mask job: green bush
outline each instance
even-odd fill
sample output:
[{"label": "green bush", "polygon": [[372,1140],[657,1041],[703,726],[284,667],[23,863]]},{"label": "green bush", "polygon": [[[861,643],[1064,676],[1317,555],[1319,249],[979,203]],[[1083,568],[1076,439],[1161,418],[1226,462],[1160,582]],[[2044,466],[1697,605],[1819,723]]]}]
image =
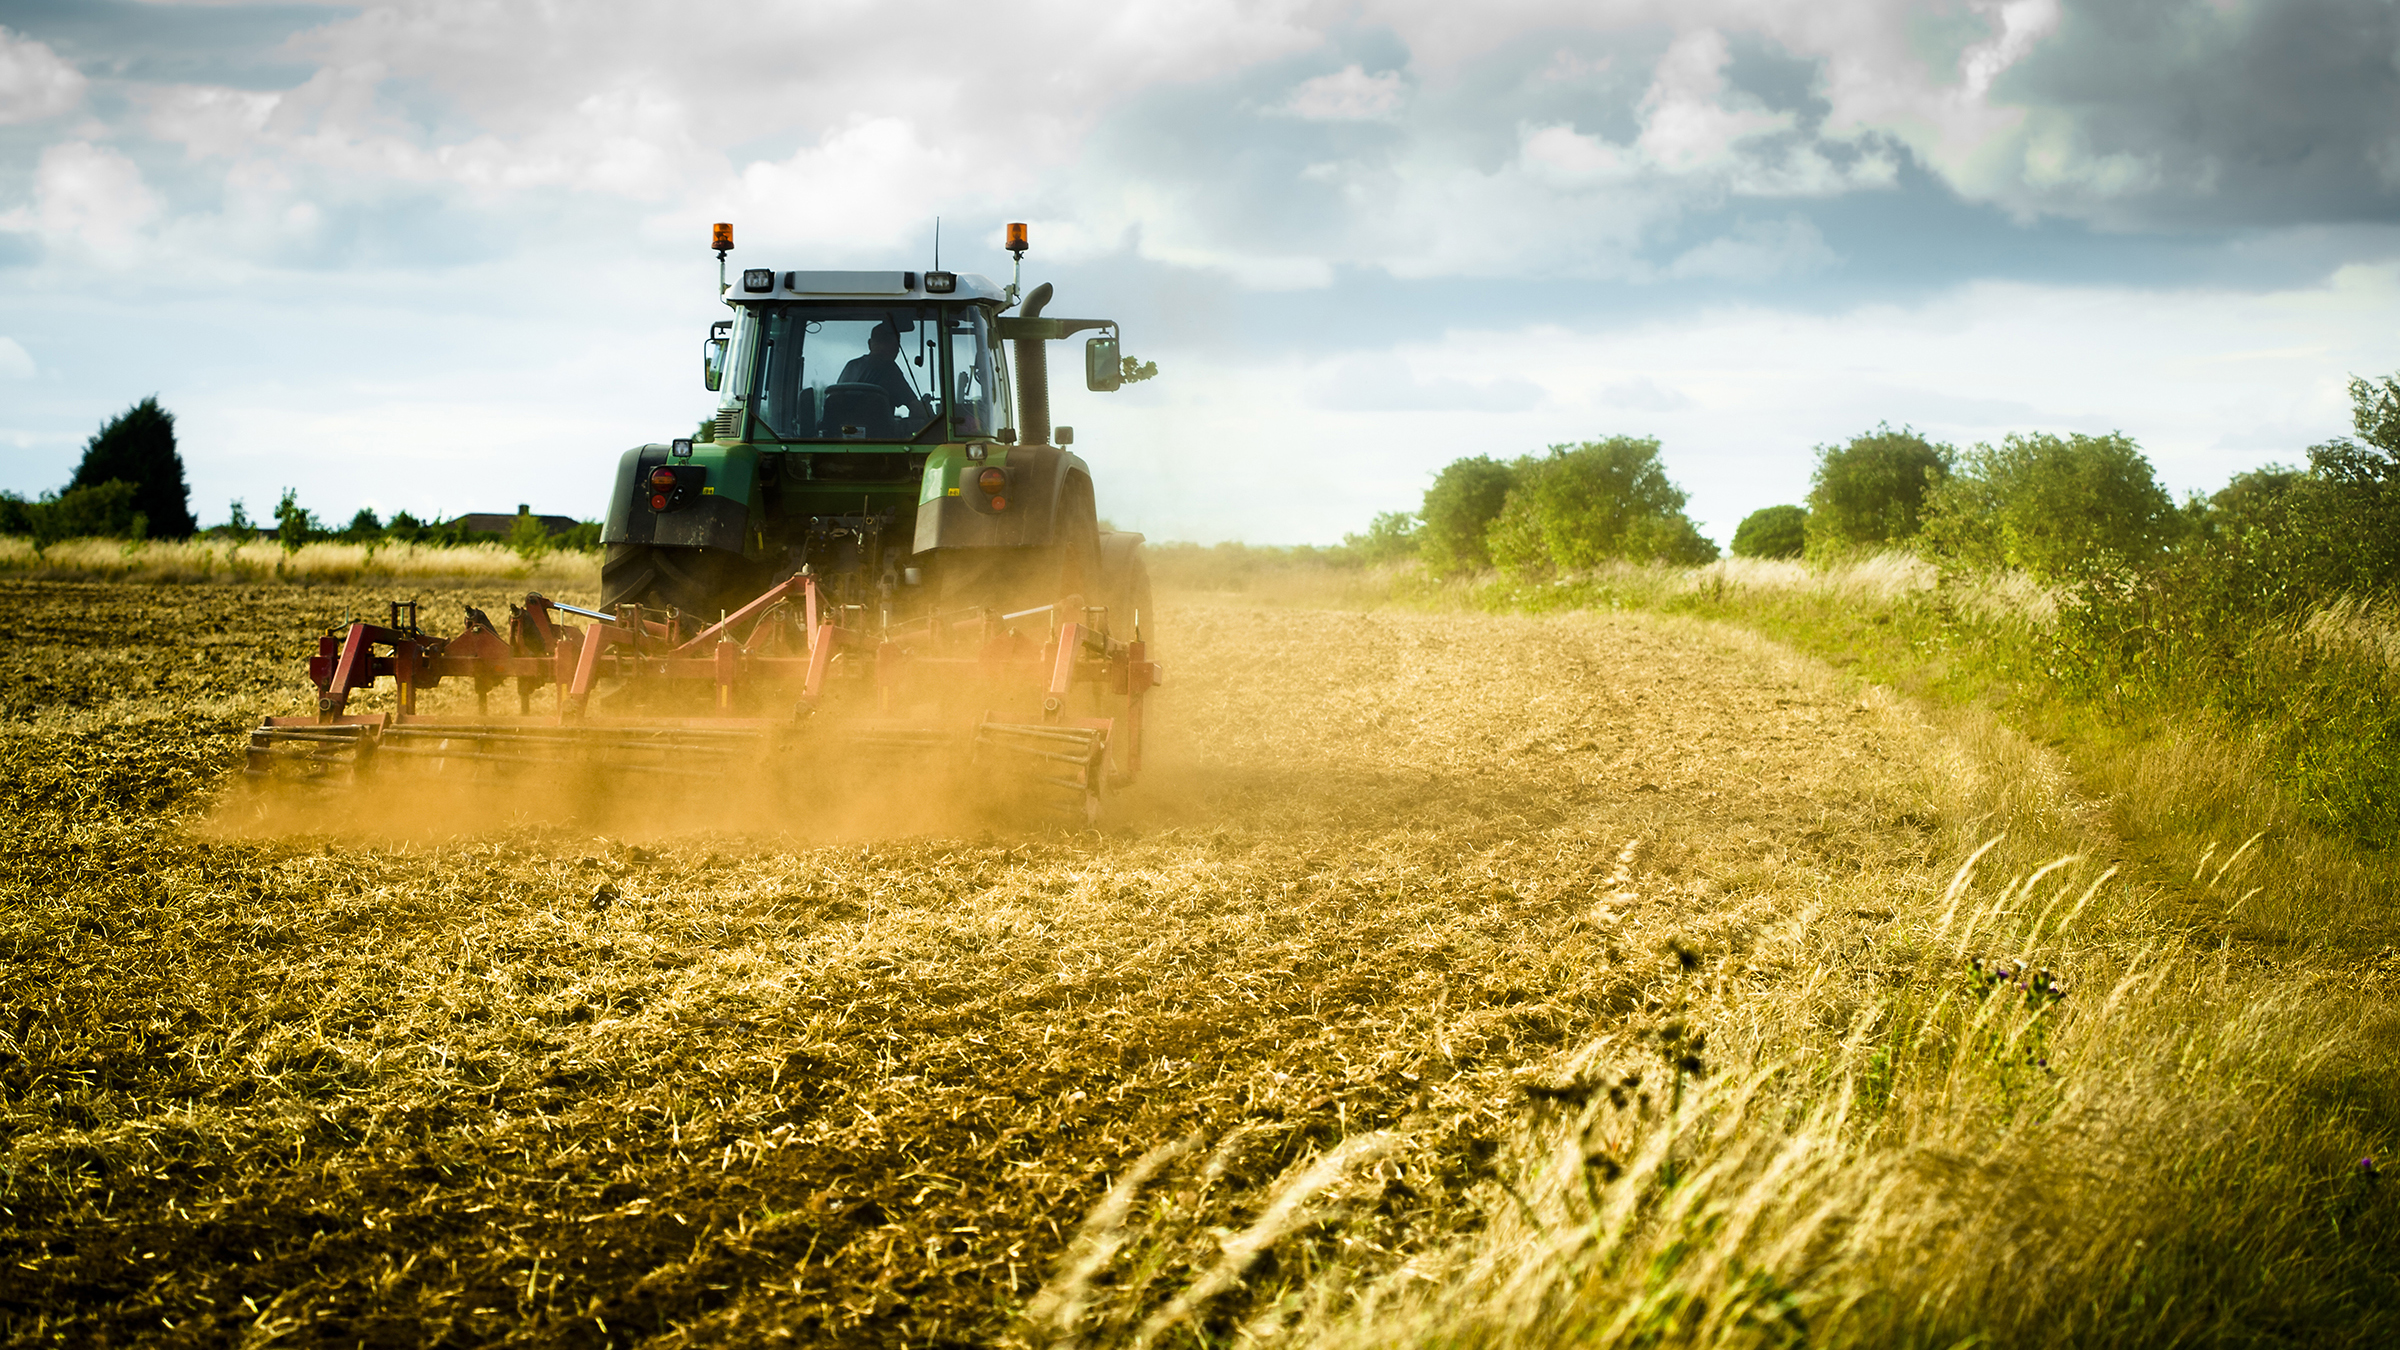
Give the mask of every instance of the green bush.
[{"label": "green bush", "polygon": [[1422,538],[1418,516],[1404,512],[1384,512],[1374,517],[1366,534],[1345,534],[1341,547],[1361,563],[1370,565],[1397,561],[1418,555]]},{"label": "green bush", "polygon": [[65,539],[93,537],[140,539],[147,535],[147,519],[137,507],[138,486],[121,479],[45,494],[33,501],[12,493],[0,493],[0,534],[30,536],[38,553]]},{"label": "green bush", "polygon": [[1701,535],[1682,509],[1689,497],[1666,477],[1655,438],[1612,437],[1606,440],[1551,446],[1546,455],[1522,457],[1511,466],[1515,481],[1487,535],[1493,563],[1517,576],[1588,568],[1612,560],[1654,561],[1692,565],[1715,560],[1717,547]]},{"label": "green bush", "polygon": [[600,521],[584,520],[561,532],[551,539],[550,543],[553,548],[563,551],[596,552],[602,548],[603,525]]},{"label": "green bush", "polygon": [[1735,531],[1730,550],[1736,557],[1770,559],[1797,558],[1804,553],[1807,541],[1808,510],[1797,505],[1780,505],[1761,509],[1745,517]]},{"label": "green bush", "polygon": [[1425,567],[1436,576],[1451,576],[1487,569],[1493,564],[1487,540],[1491,524],[1499,514],[1516,479],[1512,467],[1483,456],[1458,459],[1445,467],[1425,493],[1416,535]]},{"label": "green bush", "polygon": [[2019,568],[2044,579],[2060,579],[2097,567],[2151,564],[2177,534],[2180,517],[2134,442],[2118,433],[2105,436],[2008,435],[1999,446],[1979,445],[1962,457],[1953,473],[1929,494],[1923,533],[1936,554],[1951,565],[1972,568]]},{"label": "green bush", "polygon": [[1853,437],[1846,445],[1819,447],[1807,505],[1807,547],[1812,557],[1833,557],[1878,549],[1910,540],[1920,532],[1927,496],[1951,474],[1956,455],[1951,446],[1935,444],[1908,427],[1896,431],[1881,423],[1876,430]]},{"label": "green bush", "polygon": [[2097,569],[2080,579],[2061,606],[2051,669],[2071,691],[2103,706],[2212,717],[2239,728],[2266,753],[2302,804],[2324,824],[2371,845],[2400,845],[2400,679],[2385,648],[2400,598],[2400,391],[2391,379],[2352,382],[2358,436],[2311,448],[2307,471],[2272,466],[2237,476],[2193,513],[2180,546],[2145,565]]}]

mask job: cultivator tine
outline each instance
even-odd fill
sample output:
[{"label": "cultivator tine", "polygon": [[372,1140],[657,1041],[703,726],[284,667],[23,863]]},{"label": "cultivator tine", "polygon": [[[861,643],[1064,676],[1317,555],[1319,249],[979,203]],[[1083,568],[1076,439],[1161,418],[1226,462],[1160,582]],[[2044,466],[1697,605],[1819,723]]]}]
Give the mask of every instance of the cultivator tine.
[{"label": "cultivator tine", "polygon": [[[904,621],[821,591],[816,575],[799,572],[711,623],[631,604],[591,610],[528,593],[503,628],[471,606],[456,637],[429,636],[409,602],[394,602],[385,625],[353,622],[322,639],[308,672],[318,694],[316,716],[268,718],[251,736],[246,766],[251,777],[324,783],[367,776],[378,764],[432,773],[622,774],[707,782],[796,762],[785,751],[883,760],[947,755],[998,772],[1028,803],[1095,820],[1104,793],[1139,768],[1140,696],[1159,681],[1141,646],[1108,636],[1106,612],[1075,597],[1004,613],[995,607],[927,613]],[[475,716],[418,714],[418,694],[453,678],[473,686]],[[520,697],[514,719],[487,712],[487,692],[513,681]],[[1074,717],[1071,702],[1121,698],[1117,718]],[[388,677],[396,687],[387,712],[351,711]],[[613,710],[662,704],[695,713],[646,721]],[[777,777],[785,786],[839,782],[839,770]],[[960,703],[1011,709],[973,723],[954,711]],[[555,710],[536,708],[537,691],[555,696]]]}]

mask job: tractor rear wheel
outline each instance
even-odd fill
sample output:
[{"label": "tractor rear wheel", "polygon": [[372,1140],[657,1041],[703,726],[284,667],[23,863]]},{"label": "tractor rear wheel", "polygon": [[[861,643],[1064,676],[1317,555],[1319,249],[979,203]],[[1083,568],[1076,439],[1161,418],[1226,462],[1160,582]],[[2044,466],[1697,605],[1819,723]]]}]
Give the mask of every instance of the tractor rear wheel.
[{"label": "tractor rear wheel", "polygon": [[750,586],[752,568],[740,555],[709,549],[659,548],[645,544],[612,544],[603,560],[601,608],[610,609],[625,603],[638,603],[651,608],[672,608],[711,622],[721,610],[734,609],[754,598],[756,587]]},{"label": "tractor rear wheel", "polygon": [[1106,575],[1090,481],[1074,476],[1065,483],[1056,511],[1051,543],[1034,547],[980,548],[947,551],[940,567],[942,608],[980,607],[1010,613],[1042,608],[1062,599],[1079,596],[1085,606],[1105,604]]}]

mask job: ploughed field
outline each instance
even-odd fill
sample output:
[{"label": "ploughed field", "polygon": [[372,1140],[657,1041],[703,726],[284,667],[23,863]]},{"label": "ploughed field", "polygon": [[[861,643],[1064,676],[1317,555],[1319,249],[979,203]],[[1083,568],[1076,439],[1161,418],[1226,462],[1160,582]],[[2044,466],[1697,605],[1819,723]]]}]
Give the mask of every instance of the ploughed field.
[{"label": "ploughed field", "polygon": [[[1150,770],[1097,831],[1032,825],[943,802],[862,765],[812,799],[738,809],[728,793],[637,781],[479,799],[477,825],[437,782],[420,817],[387,797],[263,809],[237,779],[243,733],[263,714],[307,706],[300,659],[329,621],[380,611],[387,589],[0,583],[0,1343],[224,1344],[986,1343],[1187,1323],[1209,1337],[1271,1332],[1308,1291],[1434,1256],[1502,1205],[1495,1162],[1529,1110],[1528,1075],[1592,1037],[1660,1018],[1695,952],[1751,983],[1779,977],[1740,954],[1866,858],[1905,885],[1940,885],[1959,836],[1932,823],[1934,739],[1905,712],[1753,640],[1655,618],[1310,611],[1205,595],[1164,595]],[[1135,1160],[1175,1143],[1134,1209],[1070,1242]],[[453,632],[461,601],[505,614],[505,592],[426,589],[428,627]]]}]

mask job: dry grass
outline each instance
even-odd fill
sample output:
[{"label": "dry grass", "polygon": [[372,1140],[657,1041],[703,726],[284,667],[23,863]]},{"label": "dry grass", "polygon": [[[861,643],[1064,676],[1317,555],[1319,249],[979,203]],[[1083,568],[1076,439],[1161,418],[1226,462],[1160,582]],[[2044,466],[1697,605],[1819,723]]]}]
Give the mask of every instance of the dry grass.
[{"label": "dry grass", "polygon": [[2302,632],[2329,648],[2370,656],[2391,669],[2400,669],[2400,618],[2390,606],[2365,603],[2350,597],[2342,597],[2310,614],[2302,624]]},{"label": "dry grass", "polygon": [[38,579],[183,583],[344,584],[398,580],[434,580],[456,582],[537,581],[560,586],[597,586],[600,557],[595,553],[549,552],[530,560],[497,543],[442,547],[411,544],[308,543],[289,553],[275,543],[215,541],[203,538],[181,541],[69,540],[37,552],[30,539],[0,536],[0,573]]},{"label": "dry grass", "polygon": [[[1987,719],[1944,720],[1724,629],[1640,615],[1468,616],[1169,597],[1154,769],[1103,832],[965,828],[938,812],[893,817],[873,839],[823,801],[790,802],[778,829],[727,830],[723,802],[628,786],[603,837],[572,809],[466,834],[325,816],[310,834],[267,833],[221,779],[251,718],[300,704],[293,660],[327,619],[375,607],[382,589],[1,583],[5,846],[0,846],[0,1335],[10,1343],[656,1344],[1776,1339],[1784,1303],[1827,1340],[2057,1340],[2009,1310],[2005,1289],[2126,1291],[2127,1243],[2184,1219],[2256,1235],[2246,1248],[2179,1248],[2180,1270],[2284,1282],[2293,1326],[2322,1327],[2311,1266],[2250,1218],[2270,1203],[2323,1230],[2327,1150],[2380,1145],[2368,985],[2196,953],[2164,896],[2106,885],[2059,931],[2111,843],[2052,757]],[[2036,955],[2077,984],[2050,1039],[2056,1076],[2012,1090],[1990,1036],[2037,1032],[1960,1001],[1962,954]],[[2260,1327],[2258,1299],[2221,1295],[2222,1318],[2141,1324],[2162,1339]],[[2096,861],[2027,889],[2000,882],[2071,848]],[[1977,882],[1944,899],[1958,860],[2003,827]],[[2377,1252],[2385,1209],[2355,1205],[2343,1240]],[[2103,1235],[2036,1260],[2064,1212]],[[466,586],[432,598],[486,607],[506,593]],[[1644,1070],[1621,1110],[1604,1089]],[[195,640],[204,666],[160,659]],[[2006,1225],[1969,1221],[2000,1196]]]}]

